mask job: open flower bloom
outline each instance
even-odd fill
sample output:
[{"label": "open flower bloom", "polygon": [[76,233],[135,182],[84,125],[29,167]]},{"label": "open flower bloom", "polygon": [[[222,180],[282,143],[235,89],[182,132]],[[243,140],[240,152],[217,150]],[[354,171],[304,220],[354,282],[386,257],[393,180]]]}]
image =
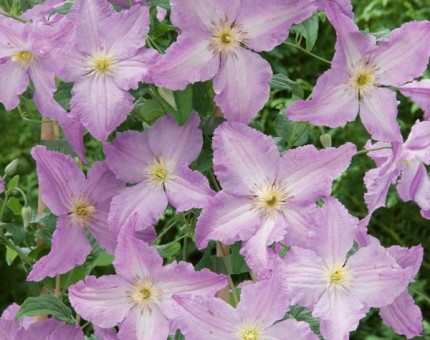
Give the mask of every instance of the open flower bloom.
[{"label": "open flower bloom", "polygon": [[313,145],[309,145],[289,150],[281,157],[273,139],[241,123],[227,122],[216,128],[212,142],[214,153],[214,171],[223,189],[209,202],[209,206],[204,208],[197,222],[196,235],[197,248],[204,248],[210,239],[220,241],[226,244],[231,244],[239,240],[243,241],[242,253],[253,271],[260,274],[270,268],[270,255],[267,246],[274,242],[278,242],[286,238],[288,245],[306,243],[313,231],[311,217],[316,206],[315,202],[320,198],[331,194],[332,181],[346,170],[356,149],[353,144],[348,143],[338,148],[328,148],[318,151]]},{"label": "open flower bloom", "polygon": [[147,79],[148,68],[157,54],[152,50],[144,49],[146,34],[149,30],[149,8],[137,5],[128,10],[116,12],[107,0],[77,0],[73,6],[68,17],[76,23],[73,42],[74,46],[63,56],[67,61],[66,67],[61,74],[62,80],[75,82],[72,90],[71,109],[72,114],[78,117],[83,126],[98,140],[103,141],[121,123],[125,120],[127,115],[133,109],[133,96],[127,91],[131,88],[137,88],[139,81]]},{"label": "open flower bloom", "polygon": [[354,120],[359,110],[362,123],[374,139],[384,141],[401,141],[400,127],[397,122],[397,106],[396,93],[385,86],[398,87],[423,73],[427,65],[430,53],[430,22],[426,21],[406,23],[399,28],[392,31],[390,38],[381,40],[376,47],[376,38],[369,34],[364,36],[355,24],[352,18],[344,14],[335,3],[330,3],[326,11],[328,18],[336,30],[337,34],[336,52],[332,62],[332,68],[324,73],[318,80],[310,101],[296,101],[288,107],[287,114],[290,119],[308,121],[314,124],[336,127]]},{"label": "open flower bloom", "polygon": [[430,121],[430,79],[422,79],[424,80],[416,81],[412,82],[399,87],[400,92],[405,96],[411,98],[424,112],[424,118]]},{"label": "open flower bloom", "polygon": [[202,134],[198,127],[200,120],[195,111],[183,126],[179,127],[172,115],[167,115],[158,119],[148,132],[129,131],[117,134],[117,138],[111,143],[104,143],[104,150],[108,165],[118,178],[128,183],[138,183],[134,186],[127,188],[113,199],[109,216],[109,225],[113,232],[117,235],[121,226],[137,211],[138,215],[137,229],[141,230],[156,222],[163,213],[169,203],[179,211],[184,211],[193,208],[202,208],[215,193],[210,188],[207,179],[197,171],[192,171],[188,166],[200,153],[203,143]]},{"label": "open flower bloom", "polygon": [[358,220],[350,215],[344,207],[336,200],[332,198],[326,198],[324,205],[317,214],[316,222],[319,230],[312,242],[308,243],[307,249],[292,246],[283,259],[285,265],[281,268],[282,278],[290,294],[293,304],[298,304],[310,308],[314,317],[321,318],[320,329],[325,340],[348,340],[348,333],[356,328],[360,319],[364,317],[370,307],[382,307],[390,304],[407,288],[412,272],[411,266],[403,269],[390,254],[387,250],[375,242],[361,248],[347,259],[347,255],[352,247],[356,234]]},{"label": "open flower bloom", "polygon": [[248,123],[264,105],[269,96],[269,81],[272,75],[271,67],[267,61],[252,51],[270,51],[286,39],[291,25],[303,21],[316,10],[315,0],[242,0],[215,1],[211,0],[171,0],[171,22],[181,30],[177,40],[168,48],[166,53],[151,71],[152,79],[156,85],[175,90],[184,89],[188,83],[213,79],[214,99],[227,119]]},{"label": "open flower bloom", "polygon": [[38,21],[31,23],[22,23],[12,19],[0,16],[0,101],[5,107],[7,111],[14,109],[20,102],[19,95],[25,91],[29,84],[29,78],[31,78],[34,88],[33,100],[42,115],[58,121],[66,138],[75,151],[81,158],[85,159],[82,139],[83,129],[79,121],[64,110],[54,99],[53,95],[56,90],[55,78],[65,66],[63,55],[68,50],[70,37],[73,27],[73,22],[66,20],[48,25]]},{"label": "open flower bloom", "polygon": [[318,338],[311,330],[308,324],[291,319],[274,324],[278,320],[283,318],[289,306],[289,298],[281,284],[279,270],[275,270],[270,278],[242,288],[240,302],[235,309],[224,301],[218,298],[197,296],[185,297],[173,296],[176,303],[175,308],[177,324],[187,340],[220,340],[252,340],[256,339],[275,340],[317,340]]},{"label": "open flower bloom", "polygon": [[42,200],[54,215],[58,215],[57,226],[52,238],[52,247],[50,253],[39,260],[34,266],[27,280],[39,281],[46,277],[64,273],[85,262],[86,256],[91,252],[91,246],[82,227],[86,226],[102,248],[111,253],[115,250],[116,242],[107,225],[107,220],[110,202],[112,197],[123,188],[123,182],[117,180],[104,161],[94,163],[88,173],[87,178],[71,156],[47,150],[44,146],[37,146],[32,149],[32,155],[36,162]]},{"label": "open flower bloom", "polygon": [[69,288],[69,298],[72,305],[79,314],[97,326],[107,328],[115,326],[120,323],[118,337],[123,340],[139,340],[143,339],[160,340],[165,340],[169,333],[169,327],[175,317],[173,310],[173,295],[182,296],[192,294],[213,296],[228,283],[226,278],[220,275],[215,274],[206,269],[196,272],[190,263],[182,262],[173,262],[163,267],[163,260],[158,254],[156,250],[135,237],[134,233],[137,216],[135,213],[124,226],[120,234],[113,264],[118,274],[99,277],[87,276],[85,282],[81,281]]},{"label": "open flower bloom", "polygon": [[364,178],[367,191],[364,197],[368,207],[369,215],[361,224],[367,224],[371,214],[378,208],[385,205],[386,198],[390,185],[395,184],[400,174],[401,178],[397,183],[397,190],[401,198],[404,202],[411,200],[415,201],[421,208],[421,213],[424,218],[430,219],[430,180],[425,165],[429,164],[430,160],[430,121],[419,122],[418,120],[412,127],[411,131],[405,143],[384,143],[380,142],[373,144],[369,141],[366,145],[366,149],[370,149],[393,146],[391,150],[390,148],[368,152],[368,154],[375,162],[377,167],[368,171]]}]

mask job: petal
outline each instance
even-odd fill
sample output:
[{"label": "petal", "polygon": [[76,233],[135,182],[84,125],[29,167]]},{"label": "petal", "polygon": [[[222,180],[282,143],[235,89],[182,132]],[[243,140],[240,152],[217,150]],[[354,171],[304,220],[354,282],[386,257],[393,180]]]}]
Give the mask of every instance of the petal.
[{"label": "petal", "polygon": [[255,191],[255,185],[260,184],[266,180],[271,182],[275,180],[275,172],[274,165],[280,159],[279,152],[273,139],[243,124],[231,122],[227,122],[218,127],[215,131],[212,143],[214,154],[214,171],[224,190],[231,194],[246,196]]},{"label": "petal", "polygon": [[359,108],[357,95],[349,89],[347,82],[349,78],[349,74],[344,69],[330,69],[318,78],[317,82],[312,94],[312,99],[309,101],[299,100],[294,102],[288,106],[286,114],[292,121],[307,121],[313,124],[334,127],[340,126],[355,120]]},{"label": "petal", "polygon": [[330,195],[333,180],[341,175],[348,167],[351,161],[352,156],[356,153],[356,147],[351,143],[347,143],[337,148],[326,148],[318,151],[313,145],[308,145],[289,150],[285,153],[279,161],[276,166],[277,173],[276,177],[278,181],[285,181],[287,190],[296,205],[304,206],[316,202],[319,198]]},{"label": "petal", "polygon": [[252,209],[251,203],[248,197],[239,197],[233,196],[221,191],[209,202],[209,206],[203,209],[201,214],[198,220],[195,234],[197,247],[201,249],[207,246],[209,239],[217,240],[227,244],[231,244],[239,240],[247,240],[254,234],[261,223],[261,219],[256,211]]},{"label": "petal", "polygon": [[60,126],[67,141],[73,149],[78,156],[86,163],[87,163],[84,150],[83,139],[84,128],[77,118],[74,117],[67,113],[63,117],[59,117],[58,122]]},{"label": "petal", "polygon": [[389,305],[380,308],[380,315],[384,323],[393,328],[395,333],[405,335],[408,339],[422,334],[422,314],[419,307],[414,303],[414,299],[409,295],[407,291],[404,291],[401,295],[394,300],[394,302]]},{"label": "petal", "polygon": [[412,278],[417,274],[422,262],[423,258],[423,247],[420,245],[414,247],[408,248],[397,246],[392,246],[387,249],[389,253],[396,261],[402,268],[413,267],[412,274]]},{"label": "petal", "polygon": [[85,192],[91,197],[93,202],[103,202],[112,198],[116,194],[120,192],[124,188],[124,184],[121,180],[116,179],[114,174],[108,167],[106,161],[100,161],[92,164],[90,170],[88,171],[86,184],[85,188]]},{"label": "petal", "polygon": [[288,207],[282,213],[285,220],[286,228],[286,234],[283,242],[289,245],[293,245],[308,248],[304,246],[315,236],[316,230],[314,217],[319,209],[315,204],[311,204],[305,207],[301,204],[296,204],[292,200],[288,205]]},{"label": "petal", "polygon": [[32,149],[32,155],[36,162],[40,188],[42,192],[41,197],[43,201],[50,209],[54,214],[58,216],[66,214],[70,211],[71,199],[71,195],[78,197],[85,183],[85,176],[70,155],[65,155],[58,152],[51,151],[47,151],[44,146],[37,146]]},{"label": "petal", "polygon": [[111,143],[103,143],[103,150],[106,156],[106,161],[110,169],[115,173],[117,177],[129,183],[138,183],[145,180],[144,174],[144,170],[152,160],[154,156],[151,151],[148,144],[148,134],[130,130],[122,133],[117,133],[115,140]]},{"label": "petal", "polygon": [[107,251],[108,253],[113,254],[117,245],[115,236],[113,232],[109,229],[108,224],[108,211],[101,211],[96,208],[96,211],[86,223],[89,230],[96,240],[99,246]]},{"label": "petal", "polygon": [[216,193],[210,188],[208,180],[199,172],[190,170],[185,163],[181,163],[177,167],[174,173],[175,178],[165,183],[165,190],[169,203],[176,208],[177,212],[185,211],[194,208],[200,208],[207,207],[209,201]]},{"label": "petal", "polygon": [[424,112],[424,118],[429,119],[430,115],[430,79],[424,79],[420,81],[415,81],[404,85],[399,88],[401,94],[412,99]]},{"label": "petal", "polygon": [[409,159],[414,158],[426,164],[430,163],[430,137],[429,139],[430,131],[430,121],[421,121],[423,122],[417,121],[412,127],[408,137],[406,141],[403,146],[408,152]]},{"label": "petal", "polygon": [[304,340],[315,340],[319,339],[317,335],[313,333],[308,323],[304,322],[303,321],[299,322],[293,319],[289,319],[278,323],[264,330],[264,334],[265,340],[295,340],[299,339]]},{"label": "petal", "polygon": [[109,226],[116,236],[118,234],[120,229],[124,224],[134,213],[138,213],[137,229],[140,230],[147,228],[151,224],[156,222],[161,216],[165,210],[168,204],[167,198],[165,193],[162,189],[162,187],[152,187],[143,182],[132,187],[127,187],[119,194],[112,199],[108,220],[109,222]]},{"label": "petal", "polygon": [[16,62],[10,60],[5,63],[0,65],[0,101],[5,107],[6,111],[9,111],[13,109],[19,104],[20,100],[18,95],[23,93],[26,90],[29,83],[29,76],[27,71],[21,66]]},{"label": "petal", "polygon": [[62,274],[68,272],[76,266],[84,263],[88,254],[91,252],[91,246],[82,228],[78,225],[72,224],[71,219],[67,216],[59,216],[57,223],[57,228],[53,234],[51,250],[49,254],[41,258],[34,266],[27,279],[30,281],[39,281],[48,276],[53,277],[58,274]]},{"label": "petal", "polygon": [[270,87],[268,83],[272,76],[272,72],[270,64],[258,54],[240,47],[233,56],[228,55],[221,57],[221,66],[220,70],[215,76],[213,82],[213,87],[215,94],[214,100],[228,120],[236,121],[248,124],[250,120],[261,110],[268,99]]},{"label": "petal", "polygon": [[127,115],[133,108],[133,96],[129,93],[122,90],[117,87],[111,76],[93,76],[89,75],[74,84],[72,91],[72,98],[70,103],[72,112],[78,116],[81,122],[90,133],[99,141],[104,141],[115,128],[126,119]]},{"label": "petal", "polygon": [[158,307],[150,309],[150,312],[147,308],[143,313],[137,308],[131,309],[120,327],[118,338],[122,340],[139,340],[143,339],[160,340],[165,340],[169,334],[169,320],[163,315]]},{"label": "petal", "polygon": [[378,66],[377,78],[380,83],[386,85],[399,86],[416,77],[421,76],[426,68],[430,54],[430,23],[426,21],[415,22],[404,23],[401,27],[392,31],[390,38],[380,41],[377,49],[374,53],[373,62]]},{"label": "petal", "polygon": [[180,34],[177,40],[166,50],[166,54],[163,55],[160,60],[151,70],[150,75],[155,85],[168,88],[172,90],[183,90],[190,83],[194,83],[198,81],[206,81],[212,78],[218,71],[220,63],[218,54],[213,53],[210,47],[209,33],[193,32],[193,34],[187,33]]},{"label": "petal", "polygon": [[241,320],[237,312],[229,304],[218,298],[198,296],[197,294],[189,297],[179,296],[173,296],[175,303],[174,308],[178,325],[187,340],[199,340],[203,339],[212,340],[223,339],[236,340],[237,338],[234,334],[237,330],[237,325],[241,325]]},{"label": "petal", "polygon": [[164,116],[158,119],[154,125],[148,130],[148,142],[150,149],[155,156],[163,156],[164,160],[177,164],[180,162],[186,162],[188,165],[197,158],[203,145],[203,139],[201,130],[198,128],[200,121],[198,114],[194,111],[184,125],[180,127],[177,123],[173,116],[169,115]]},{"label": "petal", "polygon": [[238,24],[243,25],[243,31],[246,32],[246,40],[245,44],[250,48],[256,51],[271,51],[275,46],[279,45],[287,38],[289,29],[292,24],[297,24],[303,21],[312,15],[316,8],[313,0],[295,0],[286,2],[282,0],[277,0],[268,2],[264,0],[255,0],[251,1],[243,1],[241,6],[240,13],[236,20]]},{"label": "petal", "polygon": [[399,103],[396,99],[396,93],[387,88],[373,88],[370,93],[362,96],[360,107],[360,114],[361,120],[367,131],[371,134],[373,139],[390,142],[403,141],[403,139],[400,133],[400,127],[396,120],[397,114],[397,107]]},{"label": "petal", "polygon": [[86,276],[85,281],[80,281],[74,285],[69,287],[69,299],[74,309],[85,319],[90,321],[100,327],[106,328],[115,326],[124,319],[127,314],[132,307],[132,303],[127,295],[127,291],[129,288],[129,283],[123,278],[117,275],[109,275],[98,278],[94,276]]},{"label": "petal", "polygon": [[72,325],[64,324],[56,328],[52,333],[51,333],[47,339],[48,340],[64,339],[73,340],[80,340],[84,339],[84,335],[82,330],[79,325]]},{"label": "petal", "polygon": [[118,238],[118,245],[115,254],[115,259],[113,262],[116,272],[127,280],[132,281],[137,276],[143,278],[147,276],[153,276],[158,274],[162,267],[163,260],[158,254],[157,250],[136,237],[135,230],[137,218],[137,214],[133,214],[124,226],[121,231]]}]

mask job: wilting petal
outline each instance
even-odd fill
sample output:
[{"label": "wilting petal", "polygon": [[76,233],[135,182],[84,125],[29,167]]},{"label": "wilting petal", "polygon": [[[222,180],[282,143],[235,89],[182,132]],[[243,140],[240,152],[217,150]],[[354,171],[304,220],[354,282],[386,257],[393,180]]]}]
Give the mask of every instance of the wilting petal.
[{"label": "wilting petal", "polygon": [[118,335],[119,339],[124,340],[139,340],[143,339],[160,340],[165,340],[169,333],[169,320],[163,315],[158,307],[155,307],[150,310],[146,309],[142,312],[137,308],[131,309],[127,315],[124,321],[121,325]]},{"label": "wilting petal", "polygon": [[268,2],[264,0],[255,0],[253,1],[243,1],[240,9],[240,13],[235,21],[239,24],[243,26],[243,31],[246,32],[246,40],[245,44],[256,51],[270,51],[276,46],[280,44],[287,38],[289,30],[292,24],[297,24],[303,21],[310,16],[317,9],[313,0],[295,0],[286,2],[282,0],[277,0]]},{"label": "wilting petal", "polygon": [[213,87],[215,94],[214,100],[228,120],[241,122],[247,124],[263,107],[269,96],[270,87],[268,83],[272,76],[272,72],[270,64],[258,54],[240,47],[233,56],[221,56],[221,69],[216,75],[213,81]]},{"label": "wilting petal", "polygon": [[81,281],[69,288],[69,298],[73,307],[82,317],[100,327],[106,328],[115,326],[122,321],[132,307],[132,303],[127,295],[127,291],[129,288],[129,282],[117,275],[110,275],[97,278],[94,276],[86,276],[85,281]]},{"label": "wilting petal", "polygon": [[198,114],[194,111],[185,124],[180,127],[177,123],[173,116],[169,115],[164,116],[158,119],[154,125],[148,130],[148,142],[150,149],[155,156],[163,156],[164,160],[178,164],[185,161],[188,165],[197,158],[201,150],[203,143],[202,131],[198,128],[200,121]]},{"label": "wilting petal", "polygon": [[106,161],[102,161],[93,163],[87,175],[87,181],[85,189],[85,192],[92,197],[94,201],[103,202],[111,198],[123,189],[124,183],[116,178],[114,174],[108,167]]},{"label": "wilting petal", "polygon": [[404,291],[401,295],[394,300],[394,302],[389,305],[380,308],[380,315],[385,324],[390,325],[396,333],[405,335],[408,339],[413,337],[418,336],[422,333],[422,314],[420,308],[414,303],[414,299],[409,295],[407,291]]},{"label": "wilting petal", "polygon": [[208,207],[204,208],[198,220],[195,234],[197,247],[200,249],[206,247],[209,239],[218,240],[226,244],[231,244],[239,240],[247,240],[254,234],[261,223],[261,217],[259,217],[257,212],[252,209],[251,203],[248,197],[236,197],[228,194],[222,191],[215,196],[209,203]]},{"label": "wilting petal", "polygon": [[81,190],[85,184],[85,177],[81,170],[71,156],[52,151],[47,151],[44,146],[37,146],[32,149],[32,155],[36,162],[40,188],[42,192],[41,195],[43,201],[56,216],[67,214],[70,210],[71,200],[71,195],[78,197]]},{"label": "wilting petal", "polygon": [[77,265],[83,264],[91,250],[91,246],[83,230],[79,225],[73,224],[68,216],[59,216],[57,223],[57,228],[54,233],[52,239],[52,247],[50,253],[39,260],[34,266],[27,279],[30,281],[39,281],[48,276],[52,277],[58,274],[62,274],[67,272],[74,268]]},{"label": "wilting petal", "polygon": [[264,340],[295,340],[299,339],[304,340],[315,340],[319,339],[317,335],[313,333],[308,323],[304,322],[303,321],[299,322],[293,319],[289,319],[278,323],[264,330]]},{"label": "wilting petal", "polygon": [[308,121],[313,124],[334,127],[346,124],[348,122],[355,120],[358,110],[358,97],[348,86],[347,82],[349,78],[349,74],[345,70],[337,69],[330,69],[318,78],[317,82],[312,94],[312,99],[309,101],[300,100],[294,102],[288,106],[286,114],[291,120],[298,121]]},{"label": "wilting petal", "polygon": [[203,339],[212,340],[223,339],[236,340],[237,336],[234,334],[237,330],[237,326],[241,324],[241,320],[237,312],[231,306],[220,299],[212,297],[206,297],[195,295],[190,297],[178,296],[172,296],[175,302],[174,309],[176,316],[176,320],[181,331],[185,336],[187,340],[199,340]]},{"label": "wilting petal", "polygon": [[148,134],[130,130],[122,133],[117,133],[115,140],[111,143],[103,143],[103,150],[106,156],[106,160],[109,167],[116,175],[119,178],[129,183],[138,183],[145,180],[143,172],[144,170],[152,160],[154,156],[148,146]]},{"label": "wilting petal", "polygon": [[153,187],[145,183],[141,183],[131,187],[127,187],[119,194],[112,199],[110,212],[109,213],[109,226],[116,236],[118,234],[120,229],[124,224],[134,213],[138,213],[137,229],[140,230],[145,228],[149,225],[156,222],[161,216],[165,210],[168,203],[166,195],[161,186]]},{"label": "wilting petal", "polygon": [[126,119],[127,115],[133,108],[133,96],[129,93],[122,90],[117,87],[112,77],[108,75],[101,76],[89,75],[75,83],[72,90],[72,98],[70,102],[72,113],[78,115],[81,122],[90,133],[99,141],[104,141],[115,128]]},{"label": "wilting petal", "polygon": [[210,48],[209,33],[194,32],[192,34],[186,32],[179,35],[177,41],[172,44],[160,60],[151,70],[150,74],[154,83],[160,87],[165,87],[174,90],[183,90],[190,83],[194,83],[198,81],[205,81],[214,77],[218,70],[220,63],[218,54],[214,54]]},{"label": "wilting petal", "polygon": [[270,182],[275,181],[275,172],[274,165],[280,159],[279,152],[273,139],[243,124],[231,122],[227,122],[218,127],[215,131],[212,143],[214,154],[214,171],[224,190],[228,193],[243,196],[247,196],[255,190],[255,184],[261,185],[266,179]]},{"label": "wilting petal", "polygon": [[289,150],[285,153],[276,165],[277,174],[276,179],[285,181],[287,190],[294,200],[295,204],[306,205],[313,203],[320,198],[324,196],[330,196],[333,180],[341,175],[348,167],[351,161],[352,156],[356,153],[356,147],[351,143],[347,143],[337,148],[329,148],[318,150],[313,145],[308,145]]},{"label": "wilting petal", "polygon": [[200,208],[207,207],[209,201],[216,193],[210,188],[208,180],[200,172],[189,169],[186,163],[181,163],[176,168],[174,174],[175,178],[165,183],[165,191],[170,204],[176,208],[177,212],[189,210],[193,208]]},{"label": "wilting petal", "polygon": [[415,81],[404,85],[398,88],[402,94],[410,98],[424,111],[424,117],[429,120],[430,116],[430,79],[424,79],[420,81]]},{"label": "wilting petal", "polygon": [[369,94],[363,95],[360,106],[360,116],[363,124],[371,135],[373,139],[392,142],[399,141],[404,141],[400,133],[400,127],[396,120],[397,114],[397,107],[399,103],[396,99],[396,93],[387,88],[373,88]]},{"label": "wilting petal", "polygon": [[19,104],[20,100],[18,95],[23,93],[26,89],[29,83],[29,76],[27,71],[19,63],[9,60],[5,63],[0,65],[0,102],[4,105],[6,110],[9,111],[15,108]]},{"label": "wilting petal", "polygon": [[430,23],[426,21],[415,22],[406,23],[391,32],[390,38],[380,41],[373,55],[373,62],[378,66],[377,77],[379,83],[386,85],[399,86],[408,81],[412,80],[416,77],[421,76],[426,68],[430,54]]}]

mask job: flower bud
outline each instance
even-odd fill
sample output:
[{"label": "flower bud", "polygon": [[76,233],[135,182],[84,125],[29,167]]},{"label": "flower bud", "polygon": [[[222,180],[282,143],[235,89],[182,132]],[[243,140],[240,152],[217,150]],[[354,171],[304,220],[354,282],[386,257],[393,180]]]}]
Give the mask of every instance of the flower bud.
[{"label": "flower bud", "polygon": [[24,228],[27,230],[28,227],[31,219],[32,217],[32,211],[31,207],[27,206],[24,206],[21,211],[21,215],[23,220]]},{"label": "flower bud", "polygon": [[17,169],[19,161],[19,159],[14,159],[13,161],[6,166],[5,171],[6,176],[11,177],[14,175]]},{"label": "flower bud", "polygon": [[320,137],[320,141],[324,148],[327,148],[332,146],[332,143],[331,136],[327,134],[322,134]]},{"label": "flower bud", "polygon": [[177,108],[176,102],[173,93],[174,92],[170,90],[165,88],[158,88],[158,91],[160,95],[170,106],[176,110]]}]

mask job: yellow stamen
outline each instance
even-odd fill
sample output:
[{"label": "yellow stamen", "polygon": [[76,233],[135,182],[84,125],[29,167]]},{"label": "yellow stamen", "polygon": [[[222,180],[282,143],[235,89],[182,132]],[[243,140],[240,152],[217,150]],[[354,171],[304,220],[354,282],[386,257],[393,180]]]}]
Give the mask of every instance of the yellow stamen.
[{"label": "yellow stamen", "polygon": [[366,62],[360,61],[360,62],[352,66],[349,71],[350,78],[348,82],[349,88],[353,91],[362,96],[370,95],[371,89],[375,87],[379,86],[376,77],[376,73],[378,70],[374,65],[367,61]]},{"label": "yellow stamen", "polygon": [[95,210],[95,208],[91,203],[89,198],[85,196],[79,196],[75,199],[72,195],[72,203],[69,214],[75,222],[83,227],[87,220],[91,218]]},{"label": "yellow stamen", "polygon": [[212,37],[210,40],[210,49],[215,53],[219,53],[229,55],[235,55],[236,50],[244,43],[245,39],[245,33],[243,30],[243,26],[234,22],[233,23],[229,23],[227,18],[212,26],[211,30]]},{"label": "yellow stamen", "polygon": [[11,59],[12,61],[17,62],[27,70],[34,58],[34,56],[33,52],[29,51],[14,51]]},{"label": "yellow stamen", "polygon": [[100,75],[104,76],[107,75],[111,76],[115,68],[115,63],[117,63],[117,59],[116,61],[113,54],[108,54],[104,51],[99,51],[95,53],[88,57],[88,59],[86,63],[88,74],[97,76]]},{"label": "yellow stamen", "polygon": [[349,288],[351,287],[351,282],[350,282],[353,278],[353,276],[348,268],[348,265],[344,264],[344,262],[338,259],[335,264],[326,264],[326,278],[328,291],[331,292],[335,289],[343,293],[347,293]]},{"label": "yellow stamen", "polygon": [[276,212],[281,212],[288,207],[288,200],[293,197],[288,194],[285,182],[277,182],[275,181],[271,182],[267,179],[263,183],[259,185],[255,184],[255,189],[251,198],[253,208],[258,211],[259,214],[261,214],[267,218],[274,218]]},{"label": "yellow stamen", "polygon": [[262,328],[261,322],[257,321],[249,322],[242,321],[242,325],[238,329],[237,333],[235,333],[238,339],[243,340],[261,340],[264,332]]},{"label": "yellow stamen", "polygon": [[147,309],[150,313],[153,307],[159,303],[162,299],[162,291],[157,286],[157,282],[153,278],[148,276],[144,278],[136,277],[132,282],[129,287],[127,294],[130,300],[134,307],[139,307],[142,313]]},{"label": "yellow stamen", "polygon": [[144,171],[144,175],[149,183],[155,186],[160,184],[164,185],[167,181],[173,178],[172,172],[173,173],[175,169],[175,165],[169,162],[165,162],[163,156],[154,157],[151,163],[146,167]]}]

